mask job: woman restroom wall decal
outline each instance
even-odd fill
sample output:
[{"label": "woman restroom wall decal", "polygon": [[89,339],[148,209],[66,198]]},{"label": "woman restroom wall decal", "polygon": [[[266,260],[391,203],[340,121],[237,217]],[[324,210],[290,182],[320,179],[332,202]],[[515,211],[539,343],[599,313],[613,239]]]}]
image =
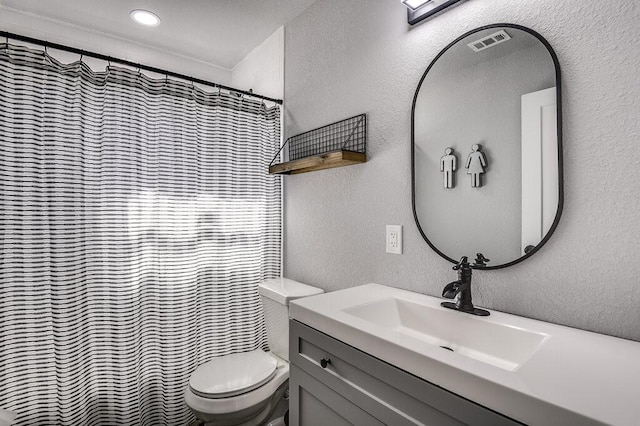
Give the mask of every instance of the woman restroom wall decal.
[{"label": "woman restroom wall decal", "polygon": [[482,185],[481,176],[485,171],[487,164],[486,159],[484,155],[481,151],[482,148],[480,144],[472,144],[472,152],[468,155],[465,167],[467,170],[467,174],[471,175],[471,187],[481,187]]}]

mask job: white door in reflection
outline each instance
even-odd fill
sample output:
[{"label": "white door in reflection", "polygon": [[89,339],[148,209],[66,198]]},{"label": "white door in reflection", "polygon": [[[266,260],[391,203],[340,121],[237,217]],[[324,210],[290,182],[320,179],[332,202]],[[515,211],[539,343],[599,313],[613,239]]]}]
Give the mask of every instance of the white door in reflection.
[{"label": "white door in reflection", "polygon": [[556,87],[551,88],[522,95],[521,101],[522,121],[522,213],[521,254],[525,254],[526,246],[536,246],[545,236],[553,224],[558,208],[558,159]]}]

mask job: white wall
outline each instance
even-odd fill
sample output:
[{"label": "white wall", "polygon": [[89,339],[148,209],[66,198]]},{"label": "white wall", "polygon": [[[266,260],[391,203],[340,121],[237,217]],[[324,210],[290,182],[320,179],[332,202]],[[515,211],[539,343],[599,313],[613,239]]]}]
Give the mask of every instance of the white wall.
[{"label": "white wall", "polygon": [[60,44],[142,64],[229,86],[231,82],[231,71],[213,64],[187,57],[176,53],[153,48],[121,38],[54,20],[26,14],[10,9],[0,7],[0,29],[16,34]]},{"label": "white wall", "polygon": [[231,86],[239,89],[246,90],[253,89],[253,92],[265,96],[277,99],[282,99],[284,95],[284,27],[281,27],[251,52],[239,63],[233,68],[232,73]]},{"label": "white wall", "polygon": [[[285,177],[285,275],[332,291],[372,281],[438,296],[446,283],[456,278],[449,264],[433,252],[419,235],[411,211],[410,174],[410,115],[412,99],[420,77],[434,56],[458,35],[482,25],[503,22],[521,24],[540,32],[556,50],[562,70],[565,199],[564,214],[554,235],[541,251],[521,264],[501,270],[474,273],[474,301],[481,306],[640,341],[640,144],[640,85],[637,78],[640,65],[640,6],[635,2],[584,0],[577,2],[558,2],[554,0],[467,0],[443,14],[412,28],[406,24],[406,12],[398,0],[321,0],[286,26],[285,52],[286,137],[366,111],[369,116],[368,160],[366,164]],[[385,254],[384,224],[404,224],[404,255]]]}]

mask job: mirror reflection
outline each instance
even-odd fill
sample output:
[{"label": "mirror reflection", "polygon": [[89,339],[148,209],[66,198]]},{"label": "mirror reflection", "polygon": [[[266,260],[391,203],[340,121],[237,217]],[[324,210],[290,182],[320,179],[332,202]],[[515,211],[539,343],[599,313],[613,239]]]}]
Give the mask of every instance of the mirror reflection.
[{"label": "mirror reflection", "polygon": [[488,267],[501,267],[519,260],[528,253],[535,250],[556,225],[561,207],[561,153],[559,147],[557,62],[551,50],[538,35],[522,27],[490,26],[467,34],[445,49],[429,67],[416,91],[413,113],[413,199],[416,221],[427,242],[444,257],[453,261],[465,255],[473,259],[478,252],[489,258]]}]

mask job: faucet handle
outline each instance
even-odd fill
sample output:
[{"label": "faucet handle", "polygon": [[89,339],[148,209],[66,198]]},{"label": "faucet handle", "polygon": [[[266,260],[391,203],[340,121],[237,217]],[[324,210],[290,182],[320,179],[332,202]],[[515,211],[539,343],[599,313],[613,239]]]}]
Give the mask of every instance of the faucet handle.
[{"label": "faucet handle", "polygon": [[486,262],[488,262],[491,260],[487,258],[481,253],[477,253],[477,257],[476,258],[473,266],[478,267],[484,267],[486,266]]},{"label": "faucet handle", "polygon": [[468,257],[466,256],[462,256],[460,260],[457,264],[452,267],[453,270],[459,270],[462,268],[468,268],[469,266],[468,261]]}]

